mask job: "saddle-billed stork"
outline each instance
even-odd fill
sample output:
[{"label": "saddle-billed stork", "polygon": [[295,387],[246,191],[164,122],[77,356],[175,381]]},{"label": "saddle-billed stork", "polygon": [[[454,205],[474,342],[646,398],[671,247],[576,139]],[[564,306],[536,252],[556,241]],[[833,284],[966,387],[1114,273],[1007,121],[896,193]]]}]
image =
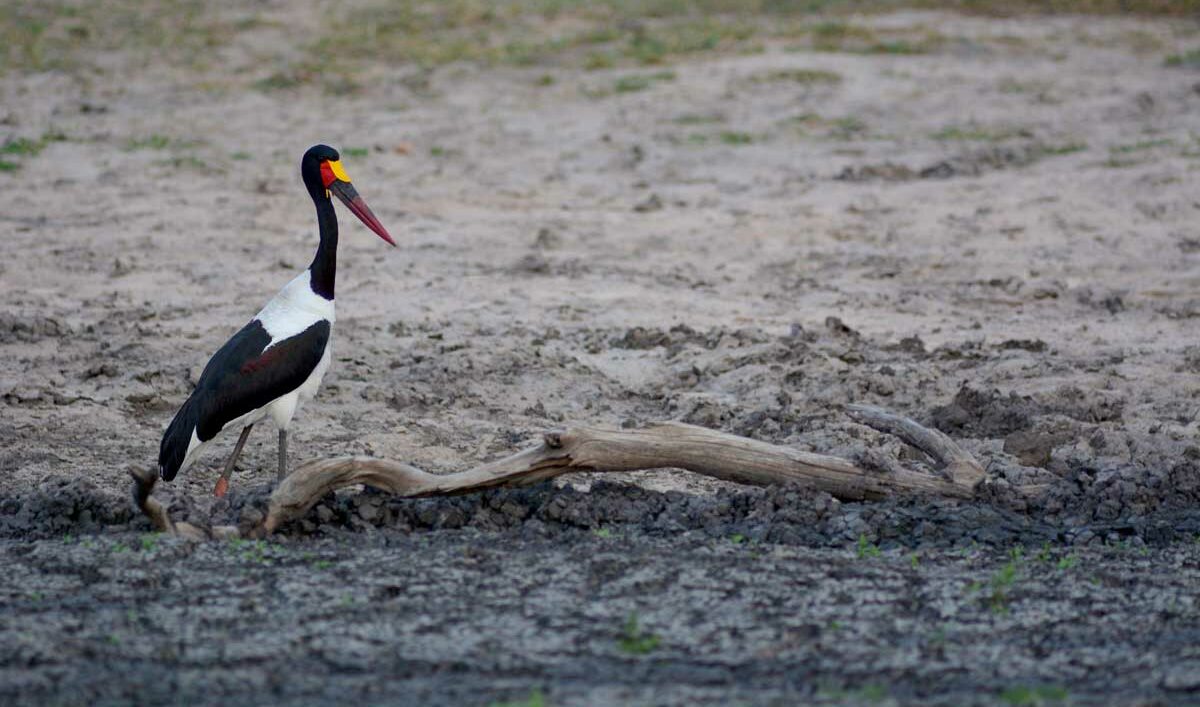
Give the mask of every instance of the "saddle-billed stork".
[{"label": "saddle-billed stork", "polygon": [[159,475],[168,482],[192,464],[221,431],[240,428],[241,434],[214,489],[215,496],[224,496],[235,463],[254,424],[269,416],[278,430],[278,479],[283,480],[287,467],[287,429],[299,406],[316,393],[331,361],[330,338],[335,317],[334,298],[338,225],[330,195],[337,196],[364,224],[392,246],[397,245],[354,188],[340,163],[340,153],[327,145],[316,145],[307,150],[301,161],[301,177],[316,207],[320,242],[310,267],[285,286],[257,315],[218,350],[205,367],[196,386],[166,430],[160,446]]}]

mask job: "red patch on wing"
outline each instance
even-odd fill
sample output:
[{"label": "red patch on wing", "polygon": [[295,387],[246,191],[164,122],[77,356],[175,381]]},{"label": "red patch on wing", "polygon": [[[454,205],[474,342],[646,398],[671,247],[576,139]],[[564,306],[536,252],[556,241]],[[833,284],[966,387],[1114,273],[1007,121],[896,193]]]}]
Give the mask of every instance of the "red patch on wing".
[{"label": "red patch on wing", "polygon": [[241,369],[241,374],[252,374],[269,366],[281,359],[284,353],[283,347],[275,346],[266,351],[256,358],[246,362]]},{"label": "red patch on wing", "polygon": [[320,168],[323,185],[328,189],[330,185],[334,182],[336,178],[332,169],[328,161],[321,161]]}]

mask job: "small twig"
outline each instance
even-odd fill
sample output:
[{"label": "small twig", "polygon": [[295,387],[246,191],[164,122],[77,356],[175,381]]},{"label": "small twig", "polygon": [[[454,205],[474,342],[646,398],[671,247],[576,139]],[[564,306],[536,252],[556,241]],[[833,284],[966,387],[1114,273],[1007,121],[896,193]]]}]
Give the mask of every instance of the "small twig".
[{"label": "small twig", "polygon": [[972,489],[986,478],[986,472],[974,457],[941,431],[925,427],[909,418],[894,414],[874,406],[853,404],[846,407],[847,414],[856,421],[880,431],[893,435],[930,456],[955,484]]},{"label": "small twig", "polygon": [[196,539],[207,539],[213,537],[223,537],[229,534],[227,528],[214,529],[215,533],[210,533],[204,529],[185,522],[176,523],[172,522],[165,508],[150,496],[159,477],[152,470],[141,468],[130,468],[129,473],[133,479],[132,494],[135,505],[147,516],[156,530],[167,534]]},{"label": "small twig", "polygon": [[143,514],[147,516],[157,531],[171,534],[175,534],[175,528],[166,511],[151,495],[158,477],[152,470],[141,468],[130,468],[128,472],[134,481],[131,491],[135,505]]}]

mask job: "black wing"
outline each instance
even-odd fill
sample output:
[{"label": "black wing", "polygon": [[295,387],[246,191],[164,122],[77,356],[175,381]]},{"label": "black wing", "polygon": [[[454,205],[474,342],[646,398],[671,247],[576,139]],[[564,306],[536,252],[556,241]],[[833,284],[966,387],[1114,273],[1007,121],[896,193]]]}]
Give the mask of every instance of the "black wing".
[{"label": "black wing", "polygon": [[279,342],[267,349],[272,339],[258,319],[250,322],[219,349],[206,366],[194,391],[176,415],[163,437],[159,460],[160,474],[166,482],[173,479],[184,460],[193,429],[202,442],[210,440],[228,423],[294,390],[304,383],[319,363],[328,343],[331,327],[327,320],[320,320],[302,332]]}]

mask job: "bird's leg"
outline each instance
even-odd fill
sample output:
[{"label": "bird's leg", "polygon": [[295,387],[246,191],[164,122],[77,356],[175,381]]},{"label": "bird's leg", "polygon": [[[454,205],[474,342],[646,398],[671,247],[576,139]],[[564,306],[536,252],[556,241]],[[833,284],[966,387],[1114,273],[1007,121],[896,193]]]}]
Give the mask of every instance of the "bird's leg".
[{"label": "bird's leg", "polygon": [[236,461],[242,451],[253,425],[253,423],[243,428],[238,440],[233,451],[227,461],[220,477],[218,480],[214,489],[214,495],[218,497],[222,497],[226,494],[228,487],[228,483],[232,473]]},{"label": "bird's leg", "polygon": [[277,479],[281,483],[287,474],[287,432],[283,429],[279,430],[278,457],[278,472]]}]

